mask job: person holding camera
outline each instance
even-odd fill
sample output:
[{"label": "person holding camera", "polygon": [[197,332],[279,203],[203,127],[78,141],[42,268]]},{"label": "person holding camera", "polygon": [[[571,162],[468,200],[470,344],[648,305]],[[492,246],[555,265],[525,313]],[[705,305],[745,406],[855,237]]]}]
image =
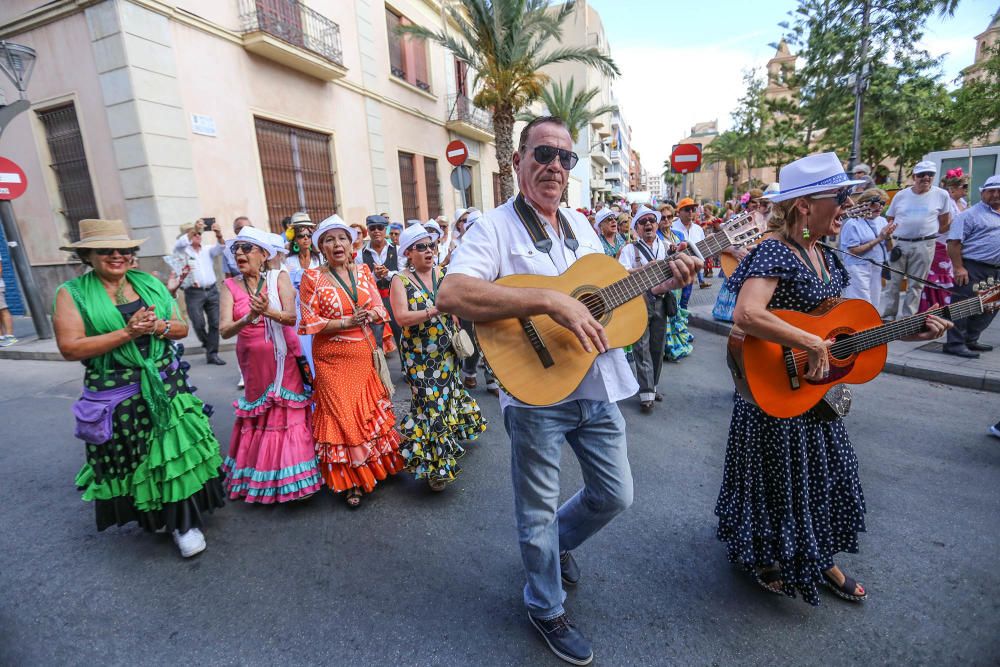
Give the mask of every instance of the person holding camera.
[{"label": "person holding camera", "polygon": [[216,245],[204,246],[201,241],[206,225],[203,219],[199,219],[195,224],[182,227],[182,234],[175,243],[174,251],[190,269],[189,277],[190,283],[184,286],[185,301],[189,318],[196,335],[205,350],[207,363],[221,366],[227,363],[218,356],[219,340],[220,299],[213,259],[223,254],[225,247],[221,230],[212,218],[208,227],[216,236]]}]

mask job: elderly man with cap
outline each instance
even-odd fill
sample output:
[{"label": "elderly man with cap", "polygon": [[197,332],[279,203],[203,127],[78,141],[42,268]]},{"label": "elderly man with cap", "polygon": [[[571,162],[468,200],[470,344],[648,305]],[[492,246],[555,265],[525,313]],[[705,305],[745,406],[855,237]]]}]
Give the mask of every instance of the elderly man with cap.
[{"label": "elderly man with cap", "polygon": [[[1000,283],[1000,174],[989,177],[980,190],[981,200],[958,215],[948,233],[948,251],[954,267],[955,294],[953,301],[972,296],[973,285],[991,278]],[[979,315],[956,321],[953,329],[948,332],[947,341],[942,349],[944,353],[969,358],[977,358],[980,352],[992,351],[993,346],[979,342],[980,335],[990,324],[996,313],[992,310]]]},{"label": "elderly man with cap", "polygon": [[[390,299],[390,290],[392,277],[399,271],[399,264],[396,247],[386,241],[386,234],[389,223],[386,217],[379,215],[371,215],[366,218],[366,225],[369,235],[369,242],[363,247],[356,260],[358,264],[366,264],[376,280],[376,285],[385,308],[390,314],[390,325],[394,341],[398,344],[400,330],[394,319],[391,318]],[[372,329],[377,341],[384,341],[384,324],[373,324]]]},{"label": "elderly man with cap", "polygon": [[[673,297],[667,292],[650,290],[645,295],[648,320],[647,329],[633,348],[636,376],[639,386],[640,410],[647,415],[652,411],[655,401],[662,401],[663,397],[657,390],[664,357],[668,303]],[[641,205],[632,221],[632,225],[639,237],[635,242],[626,245],[620,251],[619,262],[630,271],[635,271],[650,262],[665,259],[669,251],[667,243],[658,237],[659,213]]]},{"label": "elderly man with cap", "polygon": [[[694,221],[697,204],[692,198],[687,197],[680,200],[677,205],[677,216],[672,225],[673,230],[680,233],[685,241],[693,248],[699,242],[705,239],[704,229]],[[680,307],[686,309],[693,288],[689,284],[682,292]],[[711,281],[705,281],[702,271],[698,271],[698,277],[699,287],[704,289],[712,285]]]},{"label": "elderly man with cap", "polygon": [[853,167],[853,176],[855,180],[863,180],[864,182],[853,188],[853,192],[859,194],[869,189],[877,187],[874,180],[871,176],[871,169],[866,163],[859,163]]},{"label": "elderly man with cap", "polygon": [[[926,281],[935,249],[935,242],[938,234],[947,232],[951,224],[951,201],[947,191],[934,185],[937,167],[933,161],[921,161],[912,170],[914,184],[910,187],[900,191],[895,195],[885,214],[888,223],[895,223],[897,227],[892,237],[891,268]],[[890,320],[915,314],[918,310],[923,285],[915,280],[909,280],[900,312],[899,305],[900,288],[903,275],[893,272],[883,291],[881,298],[883,319]]]}]

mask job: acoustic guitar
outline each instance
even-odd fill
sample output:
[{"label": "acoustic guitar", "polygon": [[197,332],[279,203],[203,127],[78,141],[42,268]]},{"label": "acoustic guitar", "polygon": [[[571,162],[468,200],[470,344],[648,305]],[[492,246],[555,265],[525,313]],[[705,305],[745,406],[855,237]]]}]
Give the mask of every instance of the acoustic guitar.
[{"label": "acoustic guitar", "polygon": [[782,418],[796,417],[817,406],[831,388],[839,384],[863,384],[877,376],[885,366],[888,342],[921,332],[927,315],[933,314],[952,321],[976,315],[995,309],[1000,298],[1000,287],[992,279],[977,285],[975,297],[883,324],[877,311],[869,302],[857,299],[828,299],[810,313],[772,309],[773,314],[792,325],[828,340],[836,340],[829,349],[830,373],[821,381],[807,380],[804,376],[807,369],[808,353],[754,337],[734,326],[729,336],[727,359],[737,390],[744,399],[758,406],[770,416]]},{"label": "acoustic guitar", "polygon": [[[732,255],[726,253],[722,253],[719,258],[722,271],[725,276],[732,276],[741,261]],[[870,210],[870,204],[867,203],[854,206],[845,211],[841,217],[845,219],[864,216],[868,214]],[[750,242],[747,247],[752,248],[761,242],[764,237],[765,230],[760,237]]]},{"label": "acoustic guitar", "polygon": [[[528,318],[513,318],[477,323],[475,329],[479,346],[495,376],[506,392],[523,403],[540,406],[553,404],[568,397],[579,385],[596,358],[597,351],[585,352],[576,335],[558,324],[548,315],[538,315]],[[643,292],[673,277],[667,261],[677,255],[651,262],[630,274],[616,259],[598,253],[583,255],[559,276],[516,274],[502,277],[495,283],[511,287],[551,289],[581,300],[604,328],[611,348],[618,348],[634,343],[642,336],[649,322]],[[711,256],[730,246],[742,244],[760,234],[762,222],[745,215],[731,219],[718,231],[695,245],[702,256]]]}]

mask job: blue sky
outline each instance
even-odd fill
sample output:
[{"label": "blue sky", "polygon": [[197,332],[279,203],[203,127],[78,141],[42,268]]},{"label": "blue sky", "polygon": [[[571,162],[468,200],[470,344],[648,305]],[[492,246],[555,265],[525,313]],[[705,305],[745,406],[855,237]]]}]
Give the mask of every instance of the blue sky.
[{"label": "blue sky", "polygon": [[[643,164],[649,171],[658,170],[673,144],[688,134],[693,123],[718,119],[722,130],[729,126],[729,114],[739,97],[743,69],[762,67],[774,53],[768,44],[779,40],[783,31],[778,25],[797,4],[794,0],[586,0],[601,16],[613,55],[624,73],[613,85],[633,133],[633,145],[641,154]],[[942,58],[943,81],[950,82],[973,60],[976,35],[983,31],[998,8],[998,0],[962,0],[951,18],[931,17],[927,23],[923,45],[929,52]]]}]

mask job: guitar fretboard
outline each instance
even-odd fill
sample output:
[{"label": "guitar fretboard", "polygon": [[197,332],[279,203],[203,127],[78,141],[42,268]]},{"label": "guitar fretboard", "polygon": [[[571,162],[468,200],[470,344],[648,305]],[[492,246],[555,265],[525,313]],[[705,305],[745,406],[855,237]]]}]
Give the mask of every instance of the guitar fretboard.
[{"label": "guitar fretboard", "polygon": [[[608,285],[598,291],[607,309],[612,310],[635,298],[655,286],[674,277],[668,262],[680,253],[676,252],[668,255],[666,259],[651,261],[626,277]],[[732,245],[725,233],[716,233],[694,244],[702,257],[709,257],[716,254]],[[683,252],[691,255],[695,254],[689,245]]]},{"label": "guitar fretboard", "polygon": [[841,357],[874,348],[918,333],[923,330],[926,317],[932,314],[953,321],[983,313],[983,305],[980,297],[976,296],[948,306],[936,308],[850,335],[838,341],[831,346],[830,351],[835,357]]}]

